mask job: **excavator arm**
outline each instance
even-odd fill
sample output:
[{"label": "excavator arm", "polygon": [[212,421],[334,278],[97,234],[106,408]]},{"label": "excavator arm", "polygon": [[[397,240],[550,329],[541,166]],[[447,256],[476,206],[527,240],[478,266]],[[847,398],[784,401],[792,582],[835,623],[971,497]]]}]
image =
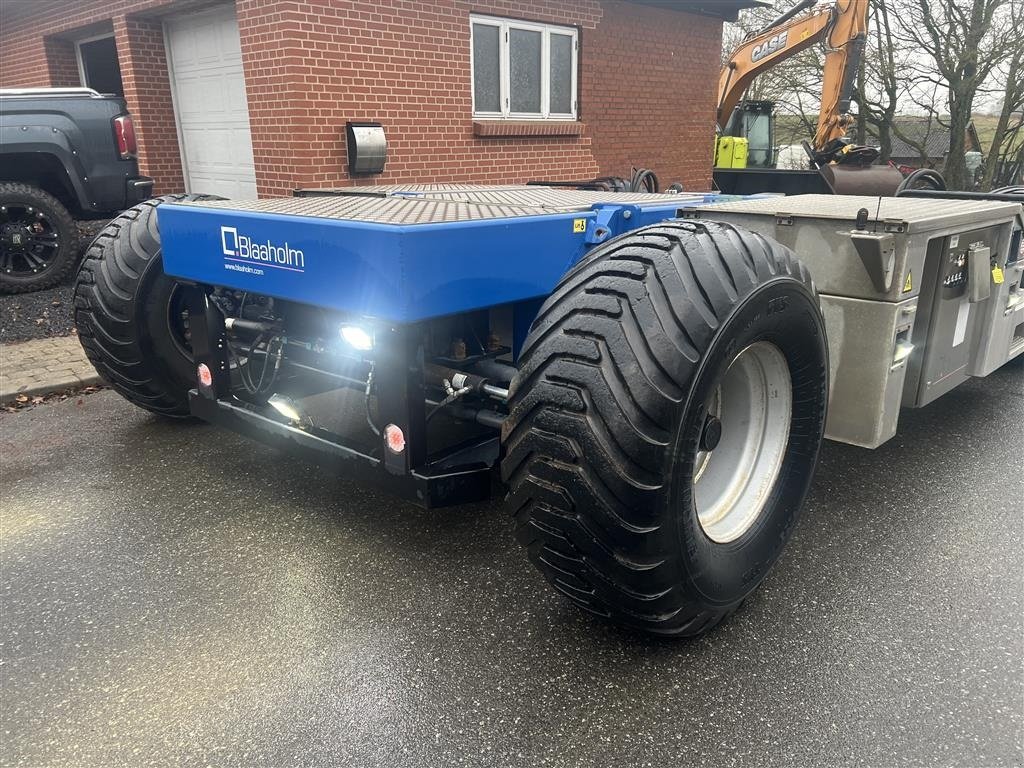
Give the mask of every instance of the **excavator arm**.
[{"label": "excavator arm", "polygon": [[815,151],[821,152],[833,140],[844,136],[849,123],[848,113],[854,81],[866,38],[868,7],[869,0],[836,0],[832,5],[815,8],[805,15],[796,15],[816,4],[816,0],[804,0],[769,26],[742,42],[733,53],[721,72],[719,81],[717,121],[720,129],[724,129],[735,107],[756,76],[817,43],[823,43],[826,53],[820,114],[814,142]]}]

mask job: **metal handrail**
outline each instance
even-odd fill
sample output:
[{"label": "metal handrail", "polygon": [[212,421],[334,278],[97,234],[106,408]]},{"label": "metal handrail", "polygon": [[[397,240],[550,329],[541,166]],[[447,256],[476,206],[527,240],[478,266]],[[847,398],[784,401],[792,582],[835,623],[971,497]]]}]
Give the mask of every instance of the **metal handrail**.
[{"label": "metal handrail", "polygon": [[102,94],[91,88],[83,87],[70,87],[66,88],[26,88],[0,89],[0,97],[20,97],[24,98],[84,96],[92,98],[101,98]]}]

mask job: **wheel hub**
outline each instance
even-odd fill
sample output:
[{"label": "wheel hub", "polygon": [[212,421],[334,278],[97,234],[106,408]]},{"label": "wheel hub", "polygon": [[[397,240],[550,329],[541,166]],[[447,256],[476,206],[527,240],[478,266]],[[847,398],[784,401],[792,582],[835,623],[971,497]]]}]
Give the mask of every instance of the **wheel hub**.
[{"label": "wheel hub", "polygon": [[776,483],[788,443],[792,414],[792,383],[786,358],[776,345],[761,340],[743,349],[735,356],[717,382],[705,406],[707,414],[701,431],[693,478],[693,495],[699,521],[706,535],[717,543],[727,543],[738,538],[751,528],[764,508]]},{"label": "wheel hub", "polygon": [[25,249],[31,241],[33,233],[30,227],[24,225],[13,223],[9,223],[4,225],[0,231],[0,241],[5,246],[11,249],[20,251]]},{"label": "wheel hub", "polygon": [[20,274],[29,275],[43,271],[50,265],[52,257],[59,251],[58,236],[44,213],[31,207],[9,204],[0,208],[0,270],[7,274]]},{"label": "wheel hub", "polygon": [[722,425],[720,419],[710,414],[706,419],[701,433],[700,450],[707,452],[713,451],[718,445],[721,439],[722,433]]}]

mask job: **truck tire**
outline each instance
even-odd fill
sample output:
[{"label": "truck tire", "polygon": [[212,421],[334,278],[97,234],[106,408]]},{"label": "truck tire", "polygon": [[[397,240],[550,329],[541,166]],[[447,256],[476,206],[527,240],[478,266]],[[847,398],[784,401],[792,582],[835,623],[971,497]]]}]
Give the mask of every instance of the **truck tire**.
[{"label": "truck tire", "polygon": [[38,188],[23,183],[1,183],[0,188],[0,293],[12,294],[39,290],[59,284],[68,276],[78,260],[79,239],[74,220],[62,203],[50,194]]},{"label": "truck tire", "polygon": [[79,338],[88,357],[104,381],[131,402],[147,410],[168,417],[184,418],[189,415],[187,394],[195,379],[183,316],[184,294],[177,282],[163,272],[156,209],[162,203],[222,198],[196,194],[174,194],[148,200],[126,211],[110,222],[97,236],[87,251],[78,275],[74,299],[74,314]]},{"label": "truck tire", "polygon": [[626,234],[597,248],[568,273],[542,307],[526,339],[510,395],[510,414],[502,427],[502,471],[519,541],[550,584],[581,608],[617,623],[654,634],[692,638],[709,630],[733,612],[766,576],[791,534],[811,481],[823,435],[828,387],[827,345],[818,299],[808,272],[789,249],[758,235],[722,223],[669,221]]}]

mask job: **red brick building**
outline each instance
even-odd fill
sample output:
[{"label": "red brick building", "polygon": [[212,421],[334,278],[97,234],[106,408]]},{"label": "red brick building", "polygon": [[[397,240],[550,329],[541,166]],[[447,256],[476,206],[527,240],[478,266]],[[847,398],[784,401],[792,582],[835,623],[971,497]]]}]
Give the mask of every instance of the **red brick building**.
[{"label": "red brick building", "polygon": [[[157,192],[195,190],[240,197],[288,195],[294,187],[429,181],[516,182],[539,178],[577,179],[603,175],[628,176],[632,165],[654,168],[664,184],[678,180],[688,189],[708,188],[722,20],[753,3],[741,0],[364,0],[3,0],[0,4],[0,87],[81,86],[123,93],[136,122],[142,170],[156,179]],[[385,171],[374,176],[350,176],[346,161],[345,122],[375,120],[384,126],[389,146]]]}]

